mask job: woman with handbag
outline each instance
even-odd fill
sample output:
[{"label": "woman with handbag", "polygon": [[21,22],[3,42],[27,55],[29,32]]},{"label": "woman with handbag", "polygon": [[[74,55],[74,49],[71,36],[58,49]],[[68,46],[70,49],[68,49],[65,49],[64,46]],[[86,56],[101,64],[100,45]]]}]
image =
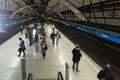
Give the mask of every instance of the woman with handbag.
[{"label": "woman with handbag", "polygon": [[47,43],[44,37],[43,39],[40,46],[41,46],[41,52],[44,59],[45,60],[46,53],[48,48],[47,47]]}]

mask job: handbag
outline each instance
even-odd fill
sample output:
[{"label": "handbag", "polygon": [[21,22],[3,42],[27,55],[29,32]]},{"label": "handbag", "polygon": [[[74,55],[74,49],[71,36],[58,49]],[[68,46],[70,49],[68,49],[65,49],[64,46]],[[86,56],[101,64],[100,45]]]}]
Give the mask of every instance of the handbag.
[{"label": "handbag", "polygon": [[26,50],[26,48],[25,46],[23,50]]},{"label": "handbag", "polygon": [[18,52],[22,51],[21,50],[21,48],[18,48]]},{"label": "handbag", "polygon": [[47,45],[45,45],[44,49],[46,49],[44,50],[48,49]]}]

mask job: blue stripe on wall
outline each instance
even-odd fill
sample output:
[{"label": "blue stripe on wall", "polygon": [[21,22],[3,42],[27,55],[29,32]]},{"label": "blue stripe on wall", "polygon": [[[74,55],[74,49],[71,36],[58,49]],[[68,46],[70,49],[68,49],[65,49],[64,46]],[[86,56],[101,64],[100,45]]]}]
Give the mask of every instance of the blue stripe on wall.
[{"label": "blue stripe on wall", "polygon": [[70,26],[70,27],[74,25],[75,28],[81,31],[88,33],[92,35],[94,35],[101,38],[109,40],[118,44],[120,44],[120,36],[116,36],[106,33],[105,33],[98,31],[88,28],[81,26],[72,24],[72,23],[64,21],[53,19],[53,21],[55,21],[65,25]]}]

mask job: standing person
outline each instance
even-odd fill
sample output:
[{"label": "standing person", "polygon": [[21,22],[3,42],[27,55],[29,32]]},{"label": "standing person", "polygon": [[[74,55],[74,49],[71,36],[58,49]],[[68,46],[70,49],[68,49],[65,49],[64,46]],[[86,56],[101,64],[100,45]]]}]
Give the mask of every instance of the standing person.
[{"label": "standing person", "polygon": [[28,38],[28,29],[26,27],[24,31],[25,33],[25,38]]},{"label": "standing person", "polygon": [[61,37],[60,33],[58,32],[60,31],[57,31],[56,36],[56,45],[58,45],[58,42]]},{"label": "standing person", "polygon": [[50,35],[50,39],[52,40],[52,44],[55,44],[55,35],[54,30]]},{"label": "standing person", "polygon": [[29,44],[31,47],[32,43],[32,30],[30,28],[29,33]]},{"label": "standing person", "polygon": [[79,72],[78,66],[79,64],[80,59],[82,56],[81,52],[79,48],[79,45],[75,45],[77,46],[72,50],[73,55],[72,62],[73,60],[73,64],[72,67],[74,71],[75,63],[76,65],[76,71]]},{"label": "standing person", "polygon": [[112,71],[111,70],[110,64],[107,64],[102,70],[101,69],[97,75],[97,78],[100,80],[115,80],[115,77]]},{"label": "standing person", "polygon": [[53,32],[56,30],[54,29],[56,28],[52,27]]},{"label": "standing person", "polygon": [[23,41],[21,37],[18,39],[20,40],[19,49],[19,55],[16,56],[20,56],[21,54],[22,51],[23,53],[23,57],[25,57],[25,51],[26,49],[24,39]]},{"label": "standing person", "polygon": [[42,25],[40,30],[41,36],[44,36],[45,29]]},{"label": "standing person", "polygon": [[22,35],[23,33],[23,26],[21,24],[20,29]]},{"label": "standing person", "polygon": [[45,61],[45,58],[47,50],[47,43],[44,37],[43,39],[40,46],[41,46],[41,49],[42,55]]},{"label": "standing person", "polygon": [[37,44],[38,40],[38,32],[36,32],[35,37],[35,41]]},{"label": "standing person", "polygon": [[38,33],[40,33],[41,28],[41,24],[39,23],[38,22],[37,29]]}]

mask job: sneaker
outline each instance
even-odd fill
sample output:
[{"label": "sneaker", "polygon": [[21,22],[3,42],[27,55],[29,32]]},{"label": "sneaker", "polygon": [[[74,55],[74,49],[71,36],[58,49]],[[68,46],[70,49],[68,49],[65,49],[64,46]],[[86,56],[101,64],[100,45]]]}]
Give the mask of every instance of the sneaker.
[{"label": "sneaker", "polygon": [[79,72],[81,71],[77,70],[75,71]]}]

